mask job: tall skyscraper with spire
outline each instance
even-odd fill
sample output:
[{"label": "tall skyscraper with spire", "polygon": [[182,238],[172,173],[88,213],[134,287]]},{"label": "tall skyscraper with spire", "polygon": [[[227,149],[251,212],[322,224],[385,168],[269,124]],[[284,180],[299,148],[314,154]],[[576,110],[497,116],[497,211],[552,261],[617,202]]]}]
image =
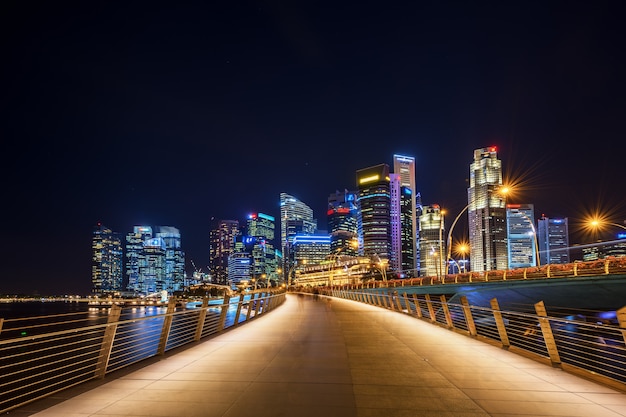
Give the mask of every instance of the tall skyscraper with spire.
[{"label": "tall skyscraper with spire", "polygon": [[508,269],[507,237],[506,228],[506,205],[505,196],[499,192],[503,184],[502,179],[502,163],[497,157],[496,147],[475,149],[473,161],[470,165],[469,174],[470,184],[468,190],[468,215],[471,270],[477,272]]}]

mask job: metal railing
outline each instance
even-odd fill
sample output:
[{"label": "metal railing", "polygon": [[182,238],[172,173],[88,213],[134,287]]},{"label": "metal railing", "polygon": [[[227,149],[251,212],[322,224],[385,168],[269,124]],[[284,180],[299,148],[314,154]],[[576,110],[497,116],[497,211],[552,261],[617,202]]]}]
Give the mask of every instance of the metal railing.
[{"label": "metal railing", "polygon": [[319,294],[347,299],[397,311],[504,348],[547,364],[626,392],[626,306],[617,311],[614,323],[597,320],[588,321],[576,319],[576,314],[560,314],[564,317],[548,315],[543,302],[534,304],[534,313],[500,310],[497,299],[492,299],[490,308],[469,305],[466,296],[461,297],[461,304],[447,302],[445,295],[437,296],[400,293],[392,289],[382,289],[374,291],[334,288],[315,289]]},{"label": "metal railing", "polygon": [[134,307],[124,307],[114,304],[110,308],[96,308],[83,312],[13,319],[0,319],[0,414],[61,391],[94,379],[102,378],[109,373],[177,348],[184,346],[251,320],[282,304],[285,300],[285,290],[270,292],[260,291],[249,294],[245,297],[231,297],[227,295],[217,304],[210,304],[207,297],[195,308],[186,308],[186,303],[172,298],[160,311]]}]

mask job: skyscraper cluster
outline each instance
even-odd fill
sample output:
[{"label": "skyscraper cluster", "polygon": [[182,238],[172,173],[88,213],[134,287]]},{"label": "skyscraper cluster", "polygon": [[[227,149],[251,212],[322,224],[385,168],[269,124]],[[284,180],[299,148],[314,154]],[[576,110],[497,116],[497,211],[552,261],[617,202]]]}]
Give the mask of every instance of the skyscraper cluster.
[{"label": "skyscraper cluster", "polygon": [[[186,280],[183,252],[180,245],[180,234],[176,228],[137,226],[125,237],[125,269],[121,265],[121,242],[119,236],[100,224],[93,233],[94,263],[92,276],[94,292],[124,289],[143,294],[165,290],[176,291],[191,283],[206,281],[227,285],[270,286],[291,280],[296,269],[308,265],[324,264],[344,257],[361,257],[370,259],[385,270],[390,277],[403,278],[422,276],[439,276],[450,273],[469,271],[482,272],[569,262],[569,245],[567,220],[543,217],[536,222],[533,204],[507,204],[506,186],[503,182],[502,165],[494,146],[475,150],[469,166],[469,186],[467,190],[467,205],[447,229],[446,222],[448,214],[437,202],[422,206],[422,195],[417,189],[414,156],[393,154],[393,170],[386,162],[356,170],[354,189],[333,192],[328,195],[326,217],[328,230],[319,230],[317,220],[310,206],[293,195],[282,191],[278,197],[280,212],[280,234],[275,232],[276,218],[264,213],[252,213],[242,227],[237,219],[213,219],[209,234],[208,251],[209,265],[208,274],[198,274]],[[452,233],[455,224],[466,211],[469,230],[468,242],[453,242]],[[125,270],[125,281],[119,276]],[[466,250],[459,249],[462,243]]]},{"label": "skyscraper cluster", "polygon": [[183,289],[185,285],[185,255],[181,245],[181,236],[178,229],[168,226],[135,226],[132,232],[128,233],[123,244],[120,234],[99,223],[94,228],[92,240],[93,259],[92,270],[92,294],[97,295],[103,295],[128,293],[138,295],[147,295],[159,293],[165,291],[172,293]]}]

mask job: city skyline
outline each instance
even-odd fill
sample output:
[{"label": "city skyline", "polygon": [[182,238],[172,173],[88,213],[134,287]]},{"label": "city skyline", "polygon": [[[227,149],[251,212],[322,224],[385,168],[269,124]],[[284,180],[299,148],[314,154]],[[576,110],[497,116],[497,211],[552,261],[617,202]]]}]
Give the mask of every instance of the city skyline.
[{"label": "city skyline", "polygon": [[[383,163],[392,165],[394,154],[415,156],[417,190],[424,205],[438,204],[454,216],[466,206],[469,171],[473,150],[496,145],[506,180],[517,182],[519,194],[508,199],[510,203],[534,204],[536,217],[569,217],[572,244],[608,239],[617,229],[596,236],[577,233],[579,221],[595,211],[607,214],[612,223],[622,224],[626,216],[626,185],[622,181],[625,92],[624,72],[622,4],[601,1],[592,8],[579,4],[553,2],[539,5],[473,4],[449,2],[381,7],[380,3],[289,4],[247,1],[237,3],[170,5],[132,3],[120,8],[115,5],[5,3],[2,15],[4,58],[1,132],[6,148],[2,169],[5,220],[1,252],[0,293],[89,292],[91,230],[97,222],[124,233],[141,224],[169,225],[180,230],[189,272],[191,259],[199,266],[206,264],[211,218],[244,220],[249,212],[263,212],[278,217],[280,192],[291,194],[310,205],[323,229],[328,194],[356,187],[356,170]],[[461,221],[454,232],[463,233]]]}]

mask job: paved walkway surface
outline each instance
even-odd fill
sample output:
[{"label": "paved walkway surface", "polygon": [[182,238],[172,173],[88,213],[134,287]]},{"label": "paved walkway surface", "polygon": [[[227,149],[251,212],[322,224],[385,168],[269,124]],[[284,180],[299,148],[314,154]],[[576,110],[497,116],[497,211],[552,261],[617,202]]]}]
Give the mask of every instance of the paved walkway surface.
[{"label": "paved walkway surface", "polygon": [[243,325],[121,375],[112,374],[93,386],[82,386],[82,393],[66,392],[15,411],[10,414],[44,417],[104,416],[263,417],[437,416],[462,417],[495,416],[560,416],[603,417],[626,416],[626,394],[516,354],[404,314],[345,300],[290,294],[282,306]]}]

